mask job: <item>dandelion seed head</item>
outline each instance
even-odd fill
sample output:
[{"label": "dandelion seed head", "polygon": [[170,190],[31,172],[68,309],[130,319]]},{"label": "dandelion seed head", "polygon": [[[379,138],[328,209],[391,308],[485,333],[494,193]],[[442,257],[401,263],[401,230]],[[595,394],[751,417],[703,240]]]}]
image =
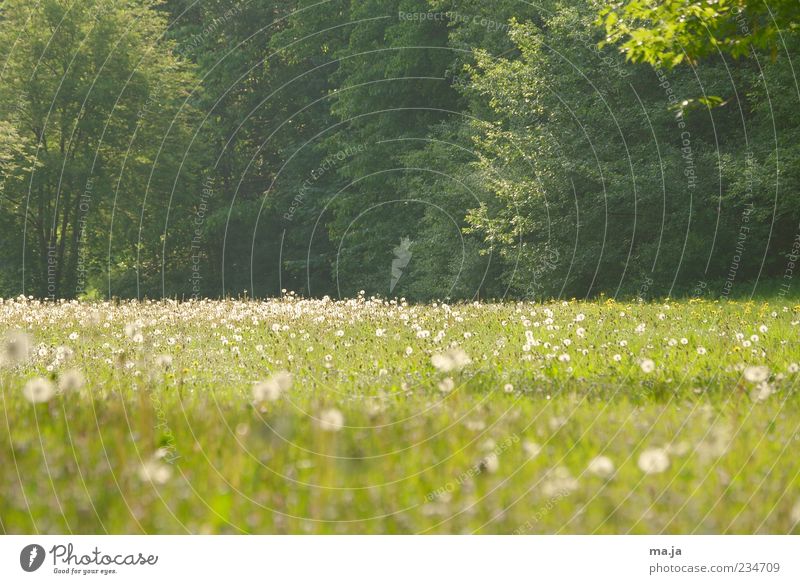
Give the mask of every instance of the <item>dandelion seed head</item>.
[{"label": "dandelion seed head", "polygon": [[23,388],[23,396],[30,402],[35,404],[40,403],[44,403],[50,400],[55,394],[55,389],[52,383],[48,379],[40,377],[29,380]]},{"label": "dandelion seed head", "polygon": [[597,456],[589,462],[587,469],[590,473],[602,478],[607,479],[614,475],[615,470],[615,466],[612,460],[606,456]]},{"label": "dandelion seed head", "polygon": [[323,411],[319,416],[319,425],[322,430],[332,432],[336,432],[342,429],[344,425],[344,416],[338,409],[330,408]]},{"label": "dandelion seed head", "polygon": [[640,470],[646,474],[656,474],[664,472],[669,468],[670,462],[668,454],[666,450],[661,448],[652,448],[644,451],[639,455],[638,464]]}]

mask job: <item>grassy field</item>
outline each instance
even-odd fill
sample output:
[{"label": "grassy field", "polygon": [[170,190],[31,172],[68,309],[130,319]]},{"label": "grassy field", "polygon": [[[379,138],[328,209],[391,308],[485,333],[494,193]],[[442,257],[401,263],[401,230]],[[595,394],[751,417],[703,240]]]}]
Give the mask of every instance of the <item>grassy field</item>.
[{"label": "grassy field", "polygon": [[800,533],[800,372],[800,307],[786,301],[752,302],[667,301],[658,303],[578,302],[436,305],[415,306],[360,298],[345,302],[288,298],[272,301],[100,303],[49,303],[7,299],[0,304],[0,332],[4,340],[0,426],[0,530],[13,533]]}]

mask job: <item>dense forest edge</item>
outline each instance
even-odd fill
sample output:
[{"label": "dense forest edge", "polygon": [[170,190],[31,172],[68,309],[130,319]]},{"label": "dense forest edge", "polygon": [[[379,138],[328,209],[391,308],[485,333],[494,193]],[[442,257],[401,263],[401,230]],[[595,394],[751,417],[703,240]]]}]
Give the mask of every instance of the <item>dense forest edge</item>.
[{"label": "dense forest edge", "polygon": [[376,295],[415,301],[611,297],[799,298],[794,277],[800,250],[800,90],[793,63],[799,48],[800,5],[795,0],[694,2],[642,2],[478,0],[40,0],[4,0],[0,14],[0,298],[24,295],[50,299],[276,297],[288,289],[306,297]]}]

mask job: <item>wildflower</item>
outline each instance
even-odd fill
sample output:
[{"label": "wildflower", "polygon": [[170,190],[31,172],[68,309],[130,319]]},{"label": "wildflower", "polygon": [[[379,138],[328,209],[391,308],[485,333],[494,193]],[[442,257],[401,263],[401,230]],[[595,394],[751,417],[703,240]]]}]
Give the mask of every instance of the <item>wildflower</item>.
[{"label": "wildflower", "polygon": [[759,327],[759,331],[763,334],[768,332],[768,328],[766,325],[762,325]]},{"label": "wildflower", "polygon": [[161,461],[163,457],[160,453],[156,453],[152,458],[143,463],[139,470],[139,478],[143,481],[161,485],[166,483],[170,479],[172,472],[170,466]]},{"label": "wildflower", "polygon": [[571,359],[570,355],[565,353],[559,356],[558,359],[561,362],[569,362]]},{"label": "wildflower", "polygon": [[703,355],[707,354],[707,350],[703,347],[701,346],[697,348],[697,352],[699,355]]},{"label": "wildflower", "polygon": [[504,385],[504,392],[507,393],[512,393],[514,390],[514,388],[512,384],[508,383]]},{"label": "wildflower", "polygon": [[155,364],[159,367],[165,369],[169,369],[172,365],[173,360],[171,356],[167,354],[163,354],[165,355],[160,355],[155,358]]},{"label": "wildflower", "polygon": [[663,472],[668,469],[670,463],[668,454],[664,449],[658,448],[651,448],[642,452],[638,460],[638,467],[646,474],[655,474]]},{"label": "wildflower", "polygon": [[334,432],[342,429],[344,425],[344,418],[342,413],[333,407],[322,412],[319,417],[319,424],[321,429]]},{"label": "wildflower", "polygon": [[655,363],[652,359],[646,358],[641,361],[640,366],[644,373],[652,373],[655,369]]},{"label": "wildflower", "polygon": [[29,334],[20,331],[16,331],[9,334],[6,338],[3,348],[2,358],[0,356],[0,364],[4,364],[13,365],[21,363],[25,361],[29,358],[32,348],[32,340]]},{"label": "wildflower", "polygon": [[796,363],[791,363],[788,367],[787,369],[789,373],[796,373],[800,370],[800,366]]},{"label": "wildflower", "polygon": [[765,381],[759,383],[753,391],[751,395],[753,400],[758,402],[765,401],[773,392],[772,387]]},{"label": "wildflower", "polygon": [[83,387],[85,383],[85,379],[81,371],[75,369],[71,369],[60,376],[58,386],[59,390],[63,393],[67,393],[78,390]]},{"label": "wildflower", "polygon": [[252,394],[255,401],[259,402],[268,401],[276,401],[281,397],[282,393],[290,389],[292,382],[292,377],[290,373],[283,371],[273,375],[267,380],[257,383],[253,387]]},{"label": "wildflower", "polygon": [[622,360],[622,356],[620,354],[616,354],[612,357],[615,362],[619,362]]},{"label": "wildflower", "polygon": [[438,384],[439,390],[444,393],[448,393],[454,389],[455,384],[452,378],[448,377],[443,380]]},{"label": "wildflower", "polygon": [[41,377],[35,378],[27,382],[23,389],[23,395],[30,403],[43,403],[49,401],[55,394],[55,390],[52,383],[44,378]]},{"label": "wildflower", "polygon": [[589,462],[587,470],[591,473],[601,478],[607,479],[614,475],[615,470],[615,466],[611,459],[606,456],[597,456]]},{"label": "wildflower", "polygon": [[794,524],[800,523],[800,500],[798,500],[793,507],[791,511],[791,519]]},{"label": "wildflower", "polygon": [[578,481],[570,474],[569,470],[562,466],[559,466],[546,475],[547,476],[542,486],[542,491],[545,497],[563,496],[570,493],[578,488]]},{"label": "wildflower", "polygon": [[758,383],[763,382],[767,380],[769,376],[769,371],[768,367],[764,366],[749,366],[744,369],[743,374],[745,379],[749,382],[754,383]]},{"label": "wildflower", "polygon": [[528,441],[524,441],[522,446],[525,453],[531,459],[536,457],[540,453],[542,449],[540,445],[535,442]]},{"label": "wildflower", "polygon": [[471,362],[467,354],[460,348],[456,348],[448,350],[444,353],[434,355],[431,359],[433,366],[440,371],[444,373],[456,372],[460,371]]},{"label": "wildflower", "polygon": [[491,473],[495,473],[499,467],[499,456],[495,453],[490,453],[480,461],[477,466],[479,470],[484,471]]}]

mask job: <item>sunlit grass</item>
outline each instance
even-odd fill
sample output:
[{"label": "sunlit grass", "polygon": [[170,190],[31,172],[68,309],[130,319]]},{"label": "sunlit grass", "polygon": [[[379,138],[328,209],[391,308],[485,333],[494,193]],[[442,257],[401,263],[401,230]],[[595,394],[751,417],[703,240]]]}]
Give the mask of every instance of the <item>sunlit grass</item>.
[{"label": "sunlit grass", "polygon": [[362,298],[344,302],[301,300],[289,297],[279,301],[96,304],[5,301],[0,307],[0,330],[5,338],[0,439],[0,516],[4,532],[221,533],[621,533],[790,533],[800,518],[800,412],[797,388],[800,308],[777,301],[758,303],[670,301],[655,304],[592,302],[414,306]]}]

